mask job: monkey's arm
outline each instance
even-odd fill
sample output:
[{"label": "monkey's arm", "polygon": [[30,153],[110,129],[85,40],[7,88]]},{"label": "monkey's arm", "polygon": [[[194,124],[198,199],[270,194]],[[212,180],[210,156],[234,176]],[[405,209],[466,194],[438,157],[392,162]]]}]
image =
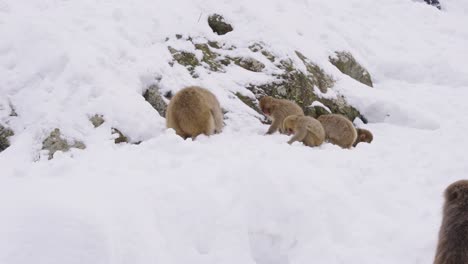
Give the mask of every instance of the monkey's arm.
[{"label": "monkey's arm", "polygon": [[272,134],[277,131],[280,126],[280,121],[279,123],[278,119],[275,119],[272,123],[266,134]]},{"label": "monkey's arm", "polygon": [[307,135],[307,130],[305,129],[299,129],[295,134],[288,142],[288,144],[291,144],[296,141],[302,142]]}]

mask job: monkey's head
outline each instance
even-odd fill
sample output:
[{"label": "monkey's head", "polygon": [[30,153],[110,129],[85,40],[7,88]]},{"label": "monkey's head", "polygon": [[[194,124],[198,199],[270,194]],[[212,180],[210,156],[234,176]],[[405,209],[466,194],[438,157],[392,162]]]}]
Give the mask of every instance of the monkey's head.
[{"label": "monkey's head", "polygon": [[276,105],[276,99],[270,96],[265,96],[261,98],[259,102],[260,104],[260,108],[263,113],[268,116],[270,116],[273,110],[275,109]]},{"label": "monkey's head", "polygon": [[298,121],[299,115],[291,115],[287,117],[286,117],[283,122],[283,130],[284,130],[286,134],[290,135],[295,133],[295,128]]},{"label": "monkey's head", "polygon": [[357,133],[358,135],[357,142],[362,142],[371,143],[373,140],[373,135],[370,131],[365,129],[357,128]]},{"label": "monkey's head", "polygon": [[468,180],[460,180],[453,183],[447,187],[444,194],[445,196],[445,210],[450,209],[455,207],[455,208],[463,205],[467,205],[468,203]]}]

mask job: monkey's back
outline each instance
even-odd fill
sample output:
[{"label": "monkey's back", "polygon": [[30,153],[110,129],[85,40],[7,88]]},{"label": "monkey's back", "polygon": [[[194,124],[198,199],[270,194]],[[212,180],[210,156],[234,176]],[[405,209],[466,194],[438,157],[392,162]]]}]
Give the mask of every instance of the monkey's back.
[{"label": "monkey's back", "polygon": [[328,115],[323,115],[318,118],[324,129],[326,135],[326,139],[333,144],[338,145],[343,148],[350,148],[355,142],[357,138],[357,133],[352,122],[345,117],[337,114],[326,114]]},{"label": "monkey's back", "polygon": [[466,212],[462,215],[457,215],[465,220],[464,222],[452,223],[448,223],[445,219],[439,234],[439,243],[438,243],[436,256],[433,264],[451,264],[468,263],[468,212]]},{"label": "monkey's back", "polygon": [[283,99],[277,99],[280,103],[282,105],[275,110],[278,111],[279,117],[283,119],[291,115],[304,115],[304,113],[301,107],[294,102],[289,100]]},{"label": "monkey's back", "polygon": [[166,113],[166,127],[175,129],[176,133],[184,138],[189,137],[195,137],[201,134],[211,135],[212,134],[221,132],[223,124],[223,115],[217,98],[209,91],[200,87],[187,87],[176,93],[169,103]]},{"label": "monkey's back", "polygon": [[443,211],[443,215],[441,227],[439,233],[439,237],[434,264],[449,264],[468,263],[468,180],[460,180],[453,183],[447,187],[444,194],[445,200]]},{"label": "monkey's back", "polygon": [[[278,120],[282,125],[285,118],[291,115],[299,115],[303,116],[304,114],[303,110],[296,103],[289,100],[283,99],[276,99],[281,104],[278,104],[282,107],[277,107],[275,110],[275,114],[274,119],[278,119]],[[280,132],[284,134],[284,128],[281,124],[280,128]]]},{"label": "monkey's back", "polygon": [[304,144],[312,147],[321,145],[325,140],[326,133],[322,125],[317,119],[307,116],[302,116],[298,118],[297,125],[303,127],[308,131],[307,135],[303,141]]}]

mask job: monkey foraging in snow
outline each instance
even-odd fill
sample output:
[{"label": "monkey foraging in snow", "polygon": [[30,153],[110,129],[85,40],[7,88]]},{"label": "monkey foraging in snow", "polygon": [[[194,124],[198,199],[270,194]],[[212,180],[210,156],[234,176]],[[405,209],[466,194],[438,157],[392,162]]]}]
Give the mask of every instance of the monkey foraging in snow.
[{"label": "monkey foraging in snow", "polygon": [[289,100],[283,99],[277,99],[270,96],[265,96],[260,99],[260,108],[265,115],[272,121],[272,123],[266,134],[272,134],[279,129],[280,133],[285,133],[283,126],[283,122],[285,118],[291,115],[304,115],[303,110],[294,102]]},{"label": "monkey foraging in snow", "polygon": [[219,103],[215,95],[206,89],[199,87],[193,86],[182,89],[173,96],[168,105],[166,113],[166,124],[167,128],[173,128],[177,134],[184,138],[190,137],[194,138],[201,134],[210,135],[221,132],[223,127],[223,114]]}]

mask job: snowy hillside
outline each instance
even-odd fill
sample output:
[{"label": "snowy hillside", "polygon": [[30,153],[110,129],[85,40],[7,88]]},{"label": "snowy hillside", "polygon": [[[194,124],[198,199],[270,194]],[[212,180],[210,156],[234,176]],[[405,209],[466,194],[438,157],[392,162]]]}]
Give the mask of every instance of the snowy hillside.
[{"label": "snowy hillside", "polygon": [[[132,263],[221,263],[294,264],[305,263],[408,264],[432,262],[441,218],[442,192],[449,183],[468,176],[467,146],[468,113],[468,2],[464,0],[443,0],[441,10],[417,1],[405,0],[376,1],[372,0],[246,0],[230,1],[196,0],[153,1],[147,0],[123,1],[0,0],[0,124],[14,131],[10,147],[0,153],[0,264],[59,263],[115,264]],[[366,125],[356,118],[355,124],[374,132],[374,141],[346,151],[328,143],[315,149],[296,143],[290,146],[285,135],[263,135],[269,127],[258,120],[259,115],[232,95],[238,92],[252,97],[246,83],[266,81],[265,75],[247,72],[233,66],[220,73],[200,70],[196,79],[184,67],[171,65],[172,57],[167,47],[176,34],[228,43],[242,53],[254,42],[266,43],[278,57],[288,57],[298,49],[336,79],[334,90],[341,94],[370,121]],[[212,90],[226,111],[224,133],[210,137],[200,136],[194,141],[184,140],[165,128],[165,121],[142,96],[145,88],[156,83],[163,94],[177,91],[188,85],[198,85]],[[336,50],[349,50],[371,73],[375,88],[368,87],[343,74],[328,61]],[[55,153],[50,161],[41,144],[55,127],[69,140],[81,141],[87,148]],[[215,35],[207,23],[208,15],[221,13],[235,30],[223,36]],[[111,128],[119,128],[134,144],[115,144]],[[96,129],[88,119],[95,114],[103,115],[105,122]]]}]

